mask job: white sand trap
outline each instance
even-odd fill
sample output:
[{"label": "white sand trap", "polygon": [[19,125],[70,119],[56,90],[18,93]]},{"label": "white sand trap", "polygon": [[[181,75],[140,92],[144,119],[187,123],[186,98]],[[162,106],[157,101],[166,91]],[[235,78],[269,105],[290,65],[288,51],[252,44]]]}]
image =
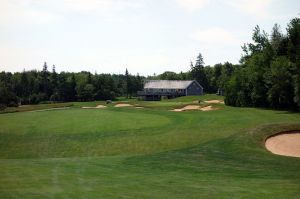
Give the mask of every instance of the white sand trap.
[{"label": "white sand trap", "polygon": [[96,108],[105,108],[107,106],[101,105],[97,105]]},{"label": "white sand trap", "polygon": [[82,107],[80,108],[87,109],[99,109],[107,107],[103,105],[98,105],[95,107]]},{"label": "white sand trap", "polygon": [[202,107],[198,105],[188,105],[184,107],[179,109],[174,109],[170,111],[179,112],[193,110],[209,111],[216,110],[218,109],[211,106],[208,106]]},{"label": "white sand trap", "polygon": [[43,109],[39,110],[27,111],[30,112],[41,112],[46,111],[59,110],[63,110],[70,109],[70,107],[57,107],[59,108],[55,108]]},{"label": "white sand trap", "polygon": [[132,105],[130,104],[117,104],[113,107],[132,107]]},{"label": "white sand trap", "polygon": [[220,100],[208,100],[203,102],[206,102],[204,103],[217,104],[224,104],[224,101]]},{"label": "white sand trap", "polygon": [[138,106],[134,108],[138,109],[143,109],[145,107],[141,107]]},{"label": "white sand trap", "polygon": [[276,135],[271,137],[267,139],[265,143],[265,147],[271,152],[275,154],[286,156],[299,157],[300,157],[300,131],[294,132],[289,132],[281,134]]},{"label": "white sand trap", "polygon": [[200,110],[201,107],[198,105],[188,105],[184,107],[179,109],[174,109],[170,111],[179,112],[190,110]]},{"label": "white sand trap", "polygon": [[218,109],[211,106],[207,106],[205,107],[200,108],[201,111],[211,111],[216,110]]}]

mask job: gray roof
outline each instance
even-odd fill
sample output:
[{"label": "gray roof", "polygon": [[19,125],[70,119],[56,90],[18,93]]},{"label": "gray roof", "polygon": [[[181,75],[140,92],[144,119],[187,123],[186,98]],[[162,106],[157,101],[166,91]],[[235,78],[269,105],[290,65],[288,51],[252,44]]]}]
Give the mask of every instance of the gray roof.
[{"label": "gray roof", "polygon": [[175,80],[150,80],[146,82],[145,81],[144,89],[185,89],[195,80],[187,80],[183,81]]}]

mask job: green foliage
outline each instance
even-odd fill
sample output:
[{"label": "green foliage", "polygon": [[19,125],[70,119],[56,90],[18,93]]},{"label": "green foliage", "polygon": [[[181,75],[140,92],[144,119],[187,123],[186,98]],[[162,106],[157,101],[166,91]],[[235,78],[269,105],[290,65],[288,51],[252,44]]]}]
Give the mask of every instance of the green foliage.
[{"label": "green foliage", "polygon": [[294,98],[293,89],[293,82],[292,71],[293,67],[291,62],[289,61],[287,57],[283,56],[284,57],[279,57],[274,60],[271,64],[269,73],[266,74],[266,79],[268,87],[268,91],[267,93],[269,102],[272,107],[279,108],[283,107],[286,108],[293,107],[294,105],[293,96]]},{"label": "green foliage", "polygon": [[[204,66],[204,60],[201,53],[196,57],[195,65],[192,61],[190,71],[177,73],[168,71],[161,74],[147,77],[147,79],[178,80],[197,80],[201,85],[206,93],[217,93],[221,95],[226,95],[225,101],[228,105],[239,106],[247,106],[262,107],[282,109],[291,109],[295,110],[300,109],[300,18],[295,18],[290,21],[287,28],[287,35],[282,34],[279,25],[275,24],[271,32],[270,36],[258,26],[254,28],[252,36],[253,42],[243,45],[242,49],[244,53],[240,61],[241,65],[234,65],[228,62],[217,64],[213,66]],[[112,100],[120,96],[135,97],[137,92],[143,89],[143,83],[145,78],[138,75],[131,75],[126,68],[125,75],[95,74],[84,71],[77,73],[68,73],[62,72],[57,74],[53,65],[52,73],[48,71],[47,63],[45,61],[42,71],[25,71],[13,74],[2,72],[0,75],[1,91],[2,91],[1,102],[4,106],[14,106],[19,103],[24,104],[36,104],[45,101],[67,102],[74,101]]]},{"label": "green foliage", "polygon": [[158,74],[158,79],[165,80],[179,80],[181,79],[180,75],[177,74],[177,73],[169,71],[167,71],[163,73],[159,75]]},{"label": "green foliage", "polygon": [[291,61],[295,64],[294,73],[294,100],[298,105],[299,108],[300,106],[300,18],[294,18],[296,19],[292,19],[287,29],[289,41],[288,39],[288,56]]},{"label": "green foliage", "polygon": [[0,103],[2,107],[9,106],[17,106],[18,104],[18,100],[16,95],[13,91],[12,78],[13,77],[11,73],[7,73],[1,72],[0,75]]},{"label": "green foliage", "polygon": [[226,98],[225,100],[228,105],[239,106],[269,107],[279,109],[283,108],[296,110],[298,105],[298,110],[300,107],[300,88],[299,84],[300,80],[300,38],[300,18],[294,18],[289,24],[287,30],[288,34],[284,35],[280,32],[280,28],[276,23],[274,26],[269,39],[267,34],[263,31],[261,32],[260,28],[256,26],[253,33],[253,44],[248,44],[243,46],[244,55],[241,60],[242,65],[242,69],[236,71],[226,85]]},{"label": "green foliage", "polygon": [[235,71],[235,72],[226,85],[226,92],[225,103],[229,105],[241,107],[239,106],[251,106],[252,104],[250,94],[250,90],[248,76],[245,68],[240,68]]},{"label": "green foliage", "polygon": [[209,84],[207,76],[205,72],[204,65],[204,63],[203,58],[201,53],[200,52],[196,60],[195,65],[191,64],[191,68],[190,73],[191,71],[191,77],[195,80],[203,87],[204,91],[209,90]]},{"label": "green foliage", "polygon": [[[57,73],[54,65],[51,73],[48,70],[47,62],[45,62],[42,71],[39,72],[34,70],[19,72],[13,74],[4,72],[0,72],[0,104],[7,106],[17,106],[19,102],[21,105],[32,104],[36,104],[47,101],[59,102],[82,101],[105,100],[110,99],[112,100],[119,96],[126,94],[127,81],[125,75],[93,74],[84,71],[77,73],[71,73],[65,72]],[[134,95],[138,90],[142,90],[144,77],[137,75],[129,75],[130,83],[130,95]]]},{"label": "green foliage", "polygon": [[133,87],[131,78],[129,73],[127,69],[127,67],[125,72],[126,84],[126,94],[128,99],[129,95],[131,98],[132,94],[132,87]]}]

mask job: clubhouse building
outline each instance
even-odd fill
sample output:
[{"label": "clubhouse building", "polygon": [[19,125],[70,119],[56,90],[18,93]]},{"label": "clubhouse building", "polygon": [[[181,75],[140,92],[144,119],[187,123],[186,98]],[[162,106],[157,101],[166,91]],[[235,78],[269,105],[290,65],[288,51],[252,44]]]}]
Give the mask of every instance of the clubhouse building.
[{"label": "clubhouse building", "polygon": [[137,95],[141,97],[145,100],[150,101],[156,101],[161,100],[161,96],[165,96],[168,98],[173,98],[183,96],[198,95],[202,95],[203,93],[203,87],[195,80],[185,80],[183,81],[179,80],[149,80],[145,82],[143,91],[138,91]]}]

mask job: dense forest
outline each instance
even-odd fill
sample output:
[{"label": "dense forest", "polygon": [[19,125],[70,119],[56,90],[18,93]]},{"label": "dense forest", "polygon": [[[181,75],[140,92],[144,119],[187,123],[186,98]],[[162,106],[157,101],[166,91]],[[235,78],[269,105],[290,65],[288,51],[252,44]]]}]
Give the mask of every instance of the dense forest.
[{"label": "dense forest", "polygon": [[260,30],[259,26],[256,26],[253,33],[253,43],[243,45],[243,50],[244,54],[241,59],[241,66],[236,68],[232,76],[224,87],[226,96],[225,100],[226,104],[236,106],[267,107],[279,109],[285,108],[283,109],[299,110],[300,106],[300,18],[293,18],[287,26],[287,34],[283,34],[280,29],[279,25],[275,24],[269,36],[266,32]]},{"label": "dense forest", "polygon": [[57,102],[103,100],[114,99],[120,96],[130,97],[135,96],[137,91],[142,89],[144,81],[148,79],[177,80],[186,80],[195,79],[203,86],[206,93],[214,93],[218,92],[225,95],[225,104],[235,106],[262,107],[281,109],[286,109],[299,110],[300,106],[300,18],[293,18],[286,28],[287,34],[282,33],[279,25],[275,24],[270,35],[261,30],[259,26],[255,27],[252,35],[253,43],[244,44],[242,47],[243,55],[238,65],[234,65],[228,62],[217,64],[213,66],[205,66],[201,52],[198,56],[195,61],[190,63],[190,71],[177,73],[169,71],[156,75],[144,77],[138,75],[130,75],[126,68],[125,74],[93,74],[85,71],[77,73],[67,72],[56,73],[54,65],[49,72],[46,61],[41,71],[36,70],[19,72],[15,73],[5,72],[0,72],[0,105],[2,108],[8,106],[17,106],[21,104],[31,104]]},{"label": "dense forest", "polygon": [[54,65],[51,72],[48,71],[47,63],[45,62],[42,70],[38,71],[34,70],[30,71],[24,71],[20,73],[0,72],[0,103],[2,107],[9,106],[17,106],[21,104],[31,104],[57,102],[80,101],[86,101],[114,99],[118,96],[125,96],[130,97],[143,88],[143,77],[130,75],[126,68],[125,75],[93,74],[85,71],[77,73],[73,73],[65,72],[57,73]]},{"label": "dense forest", "polygon": [[46,61],[41,71],[36,70],[19,72],[15,73],[5,72],[0,72],[0,103],[2,107],[11,106],[15,106],[27,104],[32,104],[58,102],[81,101],[106,100],[114,100],[116,97],[123,96],[129,97],[136,96],[137,91],[142,90],[143,86],[145,80],[150,79],[175,80],[185,80],[196,79],[205,88],[205,92],[210,93],[216,92],[218,88],[223,86],[232,73],[234,67],[231,63],[218,64],[213,67],[208,66],[204,67],[204,62],[200,53],[194,67],[191,62],[191,70],[184,73],[165,72],[159,75],[145,77],[137,75],[130,75],[126,68],[125,75],[98,74],[94,74],[84,71],[77,73],[63,72],[57,73],[53,65],[51,73],[48,69]]}]

